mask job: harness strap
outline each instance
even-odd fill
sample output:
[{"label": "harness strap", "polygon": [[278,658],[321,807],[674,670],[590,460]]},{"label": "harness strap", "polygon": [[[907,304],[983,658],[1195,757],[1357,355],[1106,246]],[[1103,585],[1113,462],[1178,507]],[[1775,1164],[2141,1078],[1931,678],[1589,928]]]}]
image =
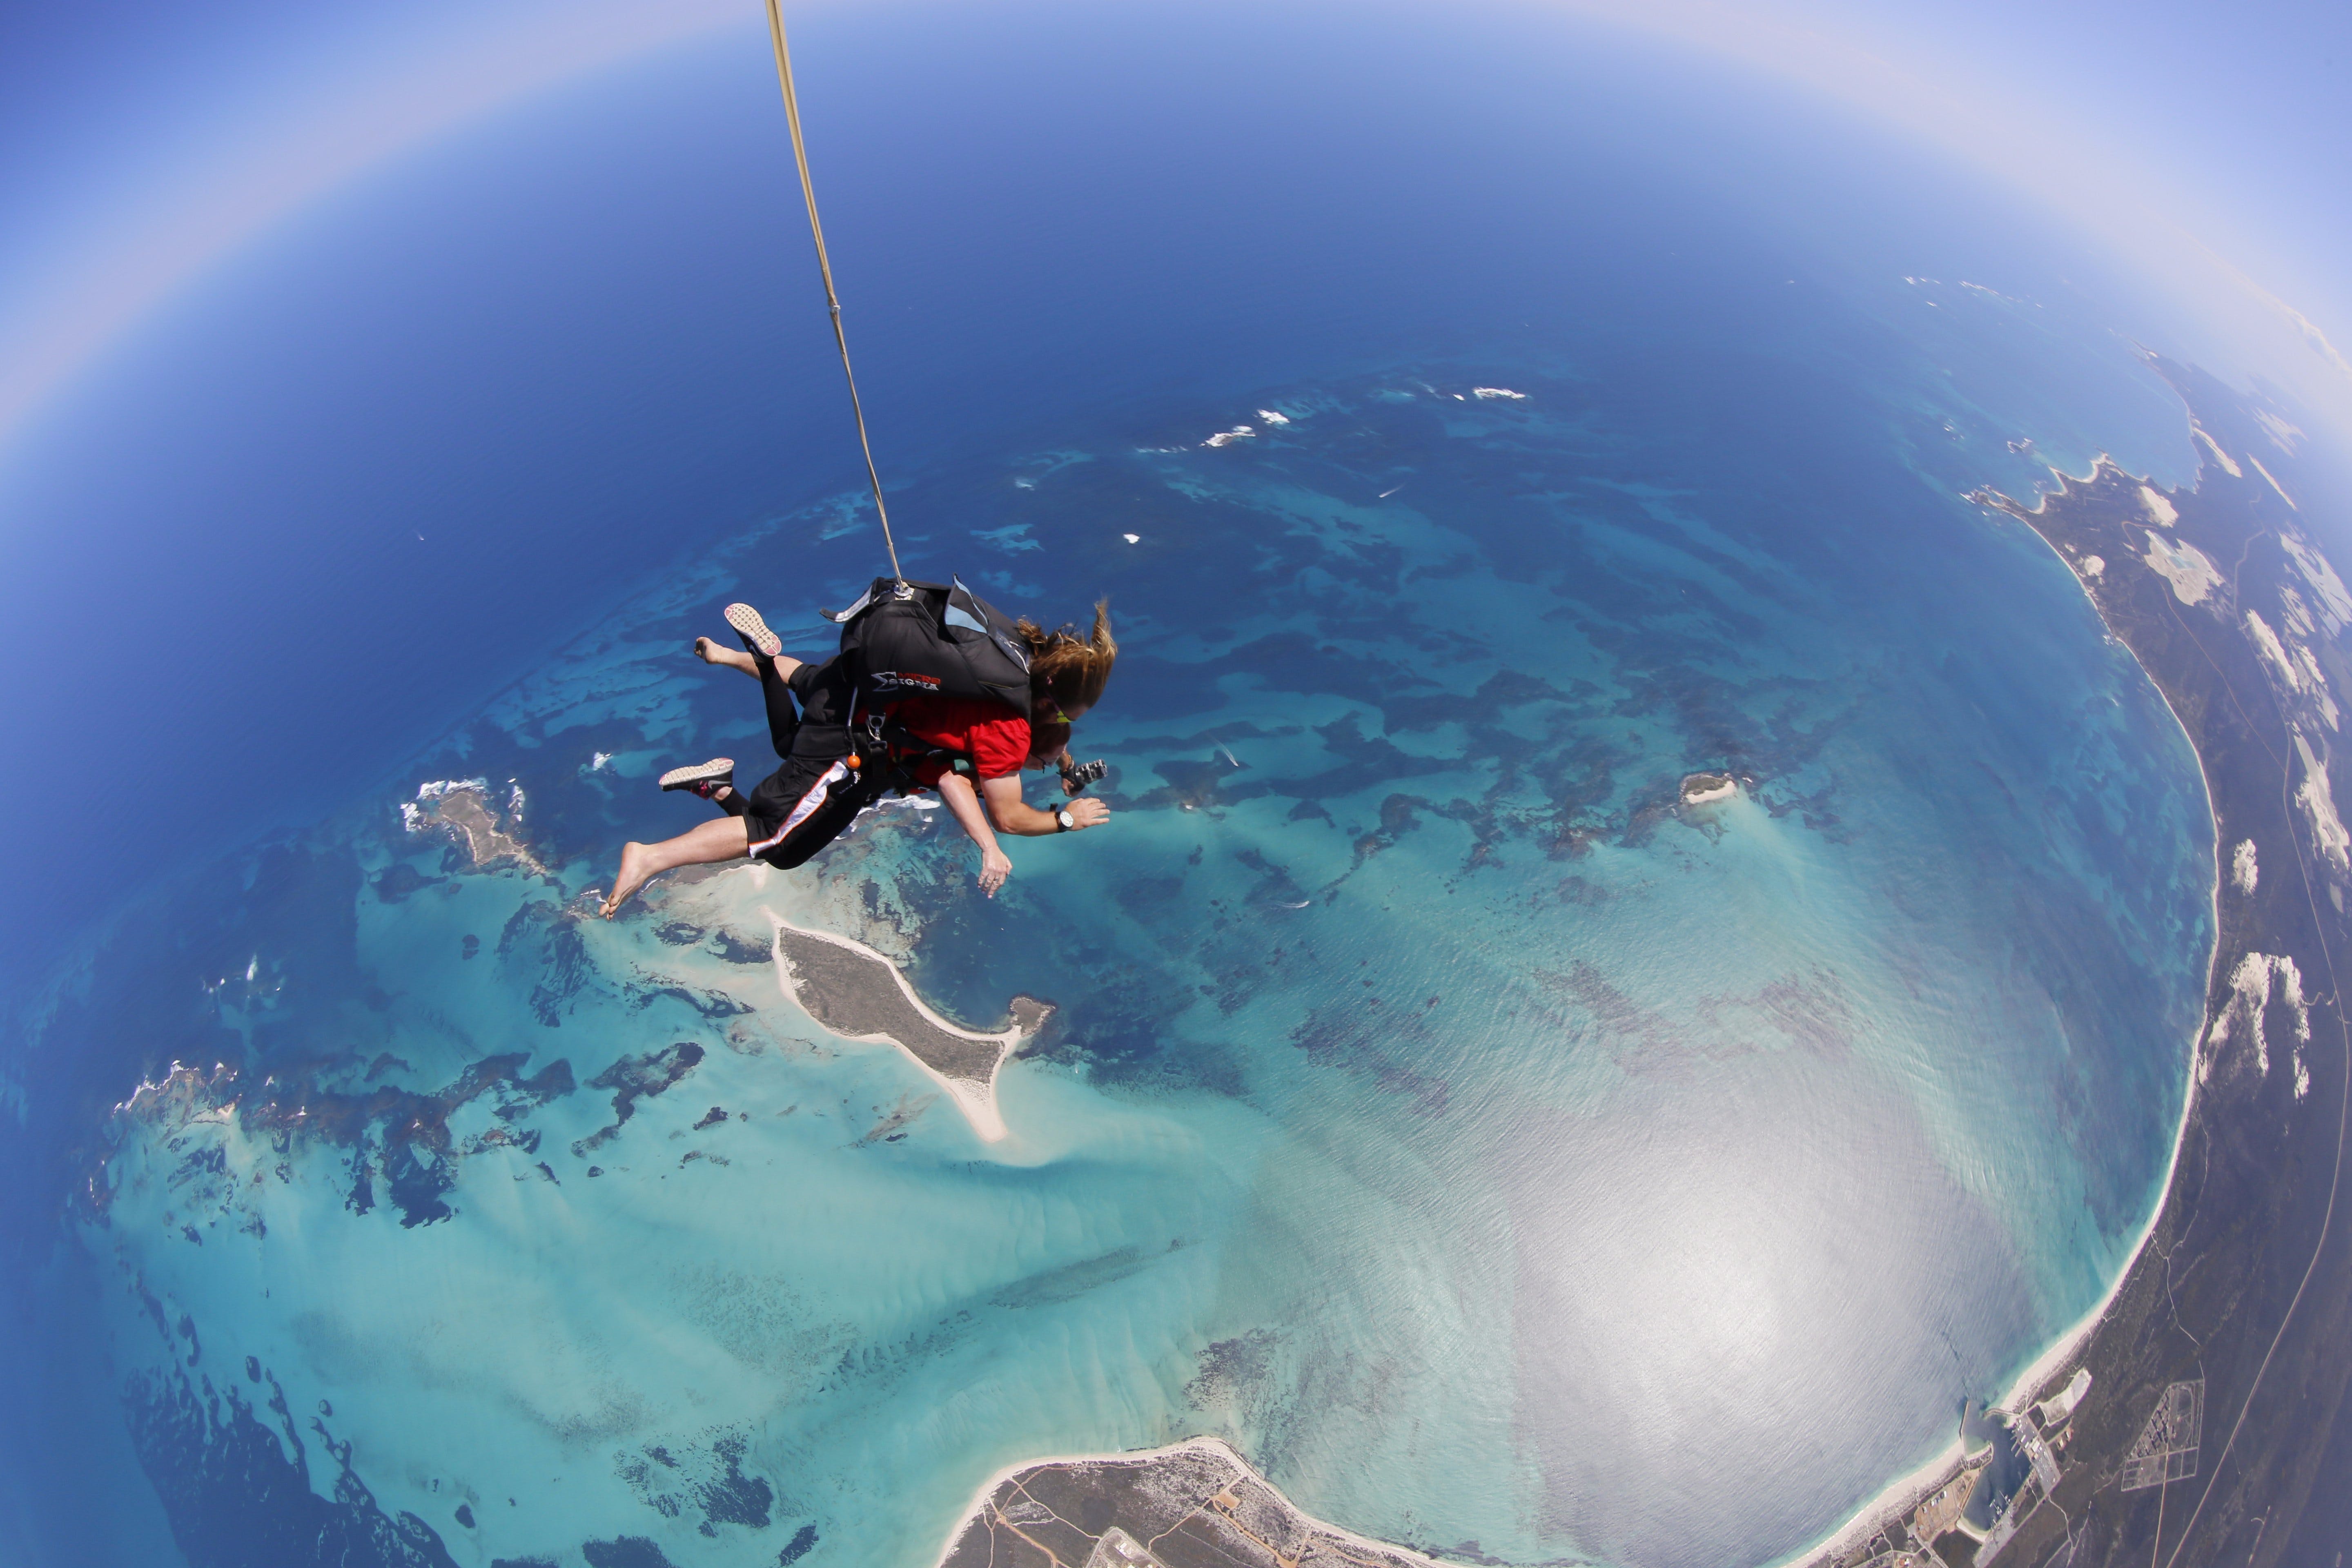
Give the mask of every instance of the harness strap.
[{"label": "harness strap", "polygon": [[950,770],[976,777],[976,762],[970,754],[937,745],[914,734],[886,710],[873,710],[868,712],[862,737],[871,746],[873,760],[867,764],[883,770],[875,776],[889,779],[889,787],[912,788],[912,765],[934,758],[946,758]]}]

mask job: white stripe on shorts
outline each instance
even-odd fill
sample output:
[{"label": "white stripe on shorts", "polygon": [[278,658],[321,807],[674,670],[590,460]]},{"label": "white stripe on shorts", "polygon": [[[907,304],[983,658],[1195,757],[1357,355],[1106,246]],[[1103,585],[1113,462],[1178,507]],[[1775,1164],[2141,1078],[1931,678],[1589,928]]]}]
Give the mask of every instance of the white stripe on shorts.
[{"label": "white stripe on shorts", "polygon": [[794,807],[776,834],[768,840],[749,846],[747,854],[755,856],[776,847],[811,816],[826,803],[833,786],[846,780],[851,771],[844,762],[836,761],[824,774]]}]

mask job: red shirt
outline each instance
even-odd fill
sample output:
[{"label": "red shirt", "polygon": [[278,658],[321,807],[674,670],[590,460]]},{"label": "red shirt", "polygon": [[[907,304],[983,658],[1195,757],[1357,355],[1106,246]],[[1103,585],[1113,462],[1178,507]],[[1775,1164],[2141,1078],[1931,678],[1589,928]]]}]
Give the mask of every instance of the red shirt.
[{"label": "red shirt", "polygon": [[[1028,756],[1031,742],[1030,721],[999,703],[977,700],[917,696],[904,699],[890,707],[889,713],[912,737],[927,745],[969,756],[982,781],[1018,773]],[[948,760],[933,757],[917,763],[909,771],[919,784],[932,787],[949,769]]]}]

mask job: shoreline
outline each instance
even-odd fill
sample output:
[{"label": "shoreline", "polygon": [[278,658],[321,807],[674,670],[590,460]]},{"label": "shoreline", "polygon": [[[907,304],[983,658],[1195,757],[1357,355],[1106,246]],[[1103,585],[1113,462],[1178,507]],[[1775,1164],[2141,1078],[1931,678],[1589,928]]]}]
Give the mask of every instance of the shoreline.
[{"label": "shoreline", "polygon": [[[2188,743],[2196,764],[2207,819],[2213,830],[2213,863],[2207,900],[2212,923],[2198,1027],[2189,1043],[2186,1089],[2156,1202],[2100,1299],[2013,1378],[1993,1408],[2013,1413],[2030,1402],[2035,1391],[2074,1363],[2108,1314],[2164,1216],[2199,1095],[2198,1053],[2210,1022],[2207,1010],[2223,943],[2221,906],[2224,837],[2204,755],[2162,685],[2111,623],[2084,576],[2046,535],[2029,525],[2029,531],[2064,571],[2098,617],[2103,632],[2129,656]],[[1965,1452],[1957,1436],[1937,1456],[1890,1484],[1816,1543],[1769,1566],[1775,1568],[1832,1560],[1877,1530],[1890,1514],[1906,1510],[1958,1468]],[[2090,473],[2078,479],[2053,466],[2052,471],[2073,484],[2088,485],[2107,467],[2142,484],[2153,482],[2146,476],[2133,476],[2104,452],[2095,457]],[[2031,510],[2046,511],[2046,493]]]},{"label": "shoreline", "polygon": [[1433,1563],[1445,1561],[1420,1549],[1381,1540],[1333,1523],[1302,1509],[1232,1444],[1215,1436],[1198,1435],[1156,1447],[1035,1458],[1000,1467],[973,1491],[933,1560],[932,1568],[944,1568],[969,1530],[1001,1488],[1023,1474],[1048,1467],[1107,1464],[1137,1465],[1185,1454],[1205,1454],[1231,1463],[1267,1490],[1306,1527],[1381,1558],[1407,1557]]},{"label": "shoreline", "polygon": [[[898,963],[870,947],[833,932],[800,926],[783,919],[764,902],[758,907],[772,926],[772,961],[783,993],[825,1031],[853,1042],[890,1045],[948,1093],[982,1142],[998,1143],[1010,1137],[997,1098],[997,1077],[1013,1051],[1041,1026],[1052,1008],[1020,996],[1013,999],[1012,1026],[999,1032],[975,1032],[952,1024],[923,1002]],[[803,994],[803,978],[797,973],[783,944],[784,932],[845,951],[890,973],[899,997],[927,1026],[961,1042],[994,1047],[993,1058],[984,1079],[947,1073],[927,1059],[908,1043],[881,1030],[865,1030],[829,1022]],[[1024,1026],[1021,1003],[1026,1000],[1041,1010]]]},{"label": "shoreline", "polygon": [[[2087,583],[2050,538],[2028,525],[2092,606],[2105,636],[2123,648],[2165,707],[2193,757],[2213,842],[2206,900],[2211,925],[2197,1025],[2188,1043],[2184,1096],[2153,1204],[2098,1300],[2053,1338],[2011,1378],[1992,1408],[2012,1413],[2026,1407],[2037,1391],[2074,1364],[2113,1308],[2165,1215],[2192,1117],[2200,1105],[2198,1061],[2223,942],[2221,902],[2225,837],[2204,754],[2163,686],[2111,624]],[[1832,1563],[1884,1529],[1890,1517],[1906,1514],[1963,1468],[1967,1452],[1957,1432],[1934,1454],[1888,1482],[1810,1544],[1767,1562],[1762,1568],[1795,1568]],[[1233,1460],[1273,1491],[1303,1521],[1369,1550],[1429,1558],[1429,1553],[1331,1524],[1302,1510],[1223,1438],[1197,1435],[1157,1448],[1031,1458],[1000,1468],[971,1495],[934,1561],[941,1568],[996,1492],[1017,1475],[1048,1466],[1141,1462],[1183,1453],[1207,1451]],[[2053,467],[2063,482],[2093,483],[2106,467],[2131,477],[2103,452],[2093,462],[2091,473],[2077,480]],[[2046,495],[2032,510],[2045,510]]]}]

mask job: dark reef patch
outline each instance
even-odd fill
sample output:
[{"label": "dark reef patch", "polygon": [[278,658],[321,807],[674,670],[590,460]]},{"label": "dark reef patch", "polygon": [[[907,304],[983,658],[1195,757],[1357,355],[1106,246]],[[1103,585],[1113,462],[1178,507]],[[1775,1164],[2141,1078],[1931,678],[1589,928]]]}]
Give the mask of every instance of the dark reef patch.
[{"label": "dark reef patch", "polygon": [[[667,1519],[682,1519],[698,1511],[698,1532],[707,1538],[718,1539],[720,1525],[761,1530],[770,1528],[776,1493],[769,1481],[742,1470],[749,1440],[740,1431],[722,1430],[705,1447],[695,1445],[650,1444],[634,1452],[624,1451],[614,1455],[614,1473],[643,1505]],[[593,1563],[601,1550],[614,1562],[651,1562],[656,1559],[628,1556],[629,1552],[652,1549],[642,1538],[624,1537],[613,1542],[592,1542],[584,1549]]]},{"label": "dark reef patch", "polygon": [[559,1059],[528,1078],[521,1073],[530,1053],[517,1052],[486,1057],[468,1064],[453,1082],[439,1090],[421,1093],[387,1086],[359,1095],[323,1090],[299,1079],[280,1078],[265,1084],[240,1104],[240,1120],[249,1132],[294,1131],[351,1146],[357,1146],[373,1129],[381,1129],[385,1142],[410,1145],[437,1155],[450,1152],[449,1118],[457,1110],[488,1094],[498,1100],[497,1116],[511,1122],[551,1100],[573,1093],[576,1086],[568,1060]]},{"label": "dark reef patch", "polygon": [[1132,1246],[1123,1246],[1093,1258],[1083,1259],[1016,1280],[997,1290],[989,1300],[992,1306],[1016,1310],[1067,1302],[1130,1276],[1153,1261]]},{"label": "dark reef patch", "polygon": [[694,991],[683,985],[672,984],[656,986],[630,986],[626,994],[633,1006],[643,1009],[664,998],[679,1002],[703,1017],[713,1020],[745,1015],[756,1010],[753,1006],[720,991]]},{"label": "dark reef patch", "polygon": [[276,1427],[263,1424],[256,1405],[205,1378],[176,1373],[134,1374],[126,1389],[126,1412],[136,1453],[164,1509],[176,1543],[193,1568],[458,1568],[436,1531],[412,1513],[387,1514],[352,1469],[350,1445],[323,1444],[336,1468],[332,1498],[320,1498],[310,1489],[302,1443],[274,1376],[268,1407]]},{"label": "dark reef patch", "polygon": [[721,930],[711,932],[708,945],[723,962],[744,966],[763,966],[772,963],[773,956],[772,943],[749,940],[729,931]]},{"label": "dark reef patch", "polygon": [[635,1536],[623,1536],[611,1541],[590,1541],[583,1543],[583,1553],[591,1568],[677,1568],[651,1539]]},{"label": "dark reef patch", "polygon": [[613,1090],[614,1123],[572,1143],[574,1155],[583,1155],[614,1139],[634,1115],[639,1100],[659,1095],[686,1077],[704,1058],[705,1047],[692,1041],[681,1041],[656,1052],[635,1058],[624,1058],[590,1080],[590,1087]]},{"label": "dark reef patch", "polygon": [[420,1160],[413,1147],[405,1142],[394,1142],[384,1150],[384,1173],[389,1199],[400,1212],[402,1227],[410,1228],[454,1217],[455,1211],[443,1201],[443,1195],[455,1186],[455,1176],[448,1161],[436,1153]]},{"label": "dark reef patch", "polygon": [[1423,1115],[1443,1115],[1450,1090],[1444,1079],[1406,1065],[1412,1060],[1428,1060],[1435,1052],[1435,1035],[1422,1020],[1424,1010],[1388,1009],[1377,994],[1319,1005],[1291,1032],[1291,1043],[1318,1065],[1337,1066],[1370,1078],[1384,1091],[1411,1097],[1415,1110]]},{"label": "dark reef patch", "polygon": [[397,904],[425,888],[436,885],[442,879],[427,878],[418,871],[411,862],[404,859],[395,861],[375,876],[371,885],[378,900],[385,904]]},{"label": "dark reef patch", "polygon": [[455,1161],[498,1145],[535,1151],[539,1134],[496,1129],[454,1149],[447,1123],[457,1110],[488,1095],[497,1101],[494,1114],[509,1127],[541,1105],[576,1091],[570,1063],[560,1058],[531,1076],[522,1072],[530,1054],[517,1052],[483,1058],[467,1065],[453,1082],[438,1090],[421,1093],[387,1085],[357,1095],[330,1091],[293,1076],[272,1079],[237,1106],[240,1121],[249,1133],[318,1138],[352,1149],[348,1211],[364,1215],[375,1204],[374,1178],[380,1168],[391,1202],[402,1212],[404,1227],[450,1218],[455,1212],[440,1200],[455,1184]]},{"label": "dark reef patch", "polygon": [[775,1493],[765,1479],[745,1474],[740,1464],[749,1446],[744,1436],[730,1433],[715,1439],[710,1450],[722,1468],[715,1479],[696,1484],[695,1496],[706,1518],[706,1525],[733,1524],[753,1529],[768,1529]]},{"label": "dark reef patch", "polygon": [[1188,1404],[1201,1410],[1244,1406],[1271,1373],[1278,1339],[1273,1330],[1259,1328],[1243,1335],[1210,1343],[1200,1355],[1196,1374],[1186,1384],[1185,1394]]},{"label": "dark reef patch", "polygon": [[502,971],[516,981],[530,983],[530,1007],[541,1025],[559,1027],[564,1016],[574,1009],[579,998],[597,984],[597,970],[579,932],[577,919],[551,900],[536,900],[520,906],[503,927],[495,950]]}]

